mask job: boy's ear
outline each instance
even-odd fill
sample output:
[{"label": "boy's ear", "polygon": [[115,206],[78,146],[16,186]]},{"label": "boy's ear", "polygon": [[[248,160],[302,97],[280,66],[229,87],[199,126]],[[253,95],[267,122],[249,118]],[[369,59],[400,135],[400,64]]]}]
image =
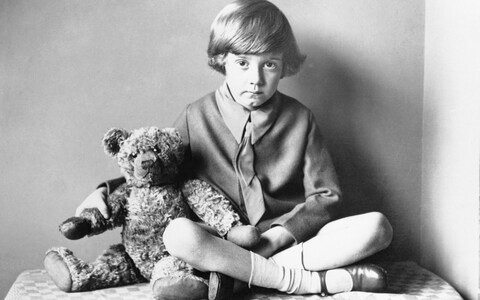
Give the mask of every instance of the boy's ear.
[{"label": "boy's ear", "polygon": [[114,158],[119,151],[122,144],[128,137],[129,136],[129,132],[124,129],[118,128],[110,128],[105,134],[102,141],[103,143],[105,153],[113,158]]}]

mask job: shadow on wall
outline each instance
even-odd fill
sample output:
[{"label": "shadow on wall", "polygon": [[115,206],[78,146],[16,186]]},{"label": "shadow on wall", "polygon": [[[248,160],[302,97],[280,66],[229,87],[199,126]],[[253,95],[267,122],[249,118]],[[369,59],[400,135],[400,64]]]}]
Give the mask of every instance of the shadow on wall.
[{"label": "shadow on wall", "polygon": [[365,143],[357,133],[373,118],[369,118],[370,111],[365,107],[373,107],[372,99],[375,99],[374,90],[362,75],[358,75],[338,58],[322,49],[309,56],[304,69],[299,75],[298,80],[303,90],[313,89],[315,97],[308,105],[315,115],[328,144],[328,148],[334,161],[344,196],[345,202],[343,209],[343,216],[375,210],[380,210],[386,193],[380,183],[380,176],[370,160],[366,150]]},{"label": "shadow on wall", "polygon": [[[399,128],[394,128],[405,121],[405,117],[395,112],[398,103],[393,105],[383,101],[381,92],[377,92],[383,89],[366,74],[345,62],[341,57],[315,45],[306,45],[310,49],[319,49],[309,54],[304,69],[293,80],[299,99],[308,100],[305,104],[314,112],[318,123],[326,139],[328,148],[336,168],[344,198],[342,217],[372,211],[379,211],[385,214],[392,224],[395,232],[394,240],[388,249],[377,255],[378,259],[394,259],[411,258],[412,254],[410,239],[413,238],[404,224],[409,224],[408,217],[404,217],[398,210],[394,201],[406,195],[399,195],[386,173],[396,172],[396,168],[392,168],[388,165],[382,164],[382,160],[394,160],[393,164],[402,164],[406,158],[387,152],[402,142],[401,138],[397,140]],[[394,144],[389,147],[382,147],[387,143]]]}]

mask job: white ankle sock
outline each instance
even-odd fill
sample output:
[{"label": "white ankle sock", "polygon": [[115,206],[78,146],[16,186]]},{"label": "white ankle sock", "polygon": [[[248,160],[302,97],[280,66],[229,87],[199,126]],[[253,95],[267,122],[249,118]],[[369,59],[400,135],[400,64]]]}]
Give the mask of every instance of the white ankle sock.
[{"label": "white ankle sock", "polygon": [[299,244],[291,247],[280,252],[269,258],[279,265],[286,267],[298,269],[305,269],[303,258],[303,243]]},{"label": "white ankle sock", "polygon": [[291,294],[319,294],[321,290],[319,273],[308,271],[301,269],[288,268],[278,265],[273,261],[251,252],[251,273],[249,281],[249,286],[254,285],[267,288],[273,288]]}]

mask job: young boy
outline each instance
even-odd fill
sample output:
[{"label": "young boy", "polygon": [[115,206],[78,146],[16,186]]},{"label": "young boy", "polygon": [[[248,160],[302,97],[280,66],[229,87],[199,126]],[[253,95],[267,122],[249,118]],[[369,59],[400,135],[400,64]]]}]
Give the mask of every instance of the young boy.
[{"label": "young boy", "polygon": [[[214,92],[189,105],[174,124],[182,134],[187,153],[185,169],[190,177],[199,178],[209,182],[230,199],[241,216],[262,232],[259,244],[249,251],[216,236],[208,229],[188,219],[175,219],[165,230],[164,241],[168,251],[200,270],[221,273],[252,285],[276,289],[289,293],[301,294],[316,293],[323,295],[354,290],[381,291],[386,285],[385,273],[378,266],[352,264],[387,247],[392,239],[392,229],[387,219],[381,214],[375,212],[336,220],[341,200],[341,195],[333,165],[312,112],[296,100],[276,91],[280,79],[297,73],[305,57],[300,53],[288,21],[282,12],[271,2],[247,0],[228,4],[218,15],[212,25],[208,50],[210,66],[225,75],[225,82]],[[101,188],[86,199],[77,212],[90,205],[105,210],[102,198],[106,188]],[[209,298],[218,299],[225,296],[211,286]],[[166,296],[159,288],[156,295]]]}]

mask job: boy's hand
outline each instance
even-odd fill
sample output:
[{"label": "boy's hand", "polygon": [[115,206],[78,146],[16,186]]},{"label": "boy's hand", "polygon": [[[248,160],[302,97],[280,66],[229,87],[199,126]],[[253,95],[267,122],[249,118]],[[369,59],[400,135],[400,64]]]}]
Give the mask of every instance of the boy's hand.
[{"label": "boy's hand", "polygon": [[251,250],[258,254],[267,258],[271,256],[280,249],[292,244],[295,240],[292,234],[282,226],[275,226],[261,234],[259,243]]},{"label": "boy's hand", "polygon": [[106,220],[110,218],[110,213],[109,209],[106,204],[107,191],[107,187],[102,187],[97,189],[88,196],[80,205],[76,210],[75,216],[79,216],[84,209],[91,208],[97,208]]}]

